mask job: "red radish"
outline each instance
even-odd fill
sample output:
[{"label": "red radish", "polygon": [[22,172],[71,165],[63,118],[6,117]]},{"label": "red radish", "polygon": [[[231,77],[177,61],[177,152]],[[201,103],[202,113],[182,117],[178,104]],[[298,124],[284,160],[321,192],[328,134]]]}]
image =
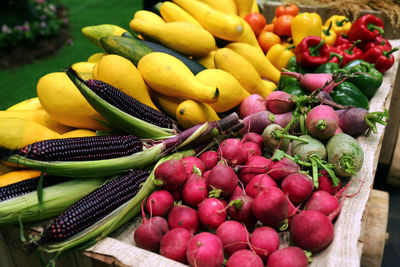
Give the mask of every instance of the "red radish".
[{"label": "red radish", "polygon": [[189,230],[193,235],[196,231],[197,231],[199,223],[199,221],[196,210],[187,206],[183,205],[177,205],[172,208],[168,214],[168,222],[170,229],[173,229],[178,227],[182,227]]},{"label": "red radish", "polygon": [[311,135],[321,140],[325,140],[333,136],[336,130],[339,126],[339,117],[334,109],[329,106],[325,105],[318,105],[309,112],[306,117],[306,125],[307,129]]},{"label": "red radish", "polygon": [[266,226],[262,226],[255,229],[252,234],[250,240],[251,245],[254,250],[263,261],[265,262],[271,254],[275,251],[279,249],[280,242],[280,238],[278,232],[274,229],[270,227]]},{"label": "red radish", "polygon": [[268,260],[266,267],[307,267],[308,265],[308,258],[305,252],[305,251],[298,247],[287,247],[276,251],[271,254]]},{"label": "red radish", "polygon": [[[283,129],[284,128],[290,123],[293,118],[293,111],[289,111],[291,112],[287,112],[279,114],[274,114],[270,115],[270,118],[272,123],[280,125]],[[290,127],[289,132],[299,132],[300,128],[300,124],[299,121],[297,121]]]},{"label": "red radish", "polygon": [[210,169],[215,166],[218,162],[218,155],[216,151],[206,151],[199,156],[199,157],[203,162],[205,166],[205,169],[206,171]]},{"label": "red radish", "polygon": [[242,101],[239,107],[239,113],[241,117],[242,118],[261,111],[266,111],[267,109],[265,103],[265,101],[263,97],[257,94],[252,94],[246,98]]},{"label": "red radish", "polygon": [[158,186],[163,186],[164,189],[171,192],[176,190],[182,186],[185,182],[187,177],[186,171],[183,163],[181,160],[171,159],[162,163],[156,168],[155,173],[155,178],[154,183]]},{"label": "red radish", "polygon": [[273,227],[277,229],[283,227],[287,223],[288,213],[288,203],[287,199],[285,195],[279,188],[273,187],[268,187],[257,195],[252,204],[252,209],[253,213],[258,220],[260,220],[263,225]]},{"label": "red radish", "polygon": [[299,204],[305,201],[312,193],[314,189],[314,185],[312,179],[307,175],[303,173],[297,173],[295,174],[291,174],[284,178],[282,182],[281,187],[284,193],[288,196],[289,200],[295,204]]},{"label": "red radish", "polygon": [[299,165],[295,162],[288,158],[285,157],[278,161],[272,161],[270,165],[269,166],[269,170],[268,174],[274,179],[279,182],[280,181],[284,179],[288,175],[297,173],[301,170],[300,169]]},{"label": "red radish", "polygon": [[243,250],[239,250],[235,252],[235,253],[231,255],[226,263],[225,267],[262,267],[264,266],[263,262],[259,256],[250,250],[245,249]]},{"label": "red radish", "polygon": [[212,168],[206,180],[207,186],[210,190],[210,196],[219,198],[221,194],[225,197],[230,197],[235,190],[238,184],[238,178],[236,174],[233,169],[228,166],[224,164],[218,164]]},{"label": "red radish", "polygon": [[265,174],[260,174],[253,177],[246,186],[245,190],[247,195],[248,195],[253,198],[255,198],[258,194],[258,193],[262,191],[266,188],[271,186],[275,187],[279,187],[278,186],[274,179],[272,179],[269,175]]},{"label": "red radish", "polygon": [[319,185],[317,190],[320,190],[325,191],[331,194],[332,195],[336,194],[341,188],[341,182],[339,179],[339,183],[335,188],[333,185],[332,179],[329,175],[327,171],[323,170],[324,171],[320,171],[320,174],[318,178],[318,183]]},{"label": "red radish", "polygon": [[207,186],[205,181],[204,178],[199,176],[195,174],[191,174],[193,175],[190,175],[183,187],[182,192],[182,198],[185,203],[191,206],[196,206],[202,202],[208,195]]},{"label": "red radish", "polygon": [[228,212],[230,217],[235,220],[244,223],[248,229],[250,229],[254,227],[257,222],[257,220],[253,214],[251,207],[252,207],[253,198],[247,195],[242,195],[232,200],[229,204]]},{"label": "red radish", "polygon": [[332,195],[325,191],[315,191],[310,197],[307,201],[305,205],[305,210],[315,210],[320,212],[324,214],[330,218],[332,220],[337,219],[335,218],[339,215],[340,209],[340,205],[339,201],[337,197]]},{"label": "red radish", "polygon": [[343,133],[343,131],[339,126],[334,133],[334,135],[341,133]]},{"label": "red radish", "polygon": [[203,267],[222,267],[224,259],[223,250],[223,245],[221,240],[215,235],[208,232],[203,232],[194,236],[189,242],[187,247],[186,256],[190,266]]},{"label": "red radish", "polygon": [[204,180],[207,184],[207,180],[209,173],[210,175],[211,170],[207,170],[203,175]]},{"label": "red radish", "polygon": [[261,151],[263,148],[263,141],[261,135],[258,134],[253,132],[250,132],[246,134],[242,137],[242,142],[251,142],[256,143],[259,147]]},{"label": "red radish", "polygon": [[311,210],[307,210],[298,214],[293,217],[289,226],[289,229],[293,242],[302,248],[308,250],[312,252],[318,252],[326,248],[332,241],[334,237],[334,229],[331,221],[327,216],[322,213],[318,211]]},{"label": "red radish", "polygon": [[157,216],[149,218],[151,219],[146,219],[143,207],[143,201],[141,206],[142,212],[142,217],[143,223],[135,230],[134,235],[134,240],[137,246],[144,249],[155,252],[159,249],[161,240],[164,234],[169,231],[167,221],[163,217]]},{"label": "red radish", "polygon": [[300,86],[306,90],[310,92],[317,91],[315,90],[321,89],[326,92],[331,93],[332,89],[340,83],[335,83],[333,78],[331,74],[325,73],[307,73],[303,75],[304,74],[293,72],[281,72],[281,75],[284,75],[294,77],[300,82]]},{"label": "red radish", "polygon": [[376,127],[376,123],[379,123],[383,125],[387,124],[384,119],[389,117],[387,111],[381,112],[373,112],[369,113],[367,109],[359,108],[350,108],[343,110],[337,110],[339,117],[339,126],[343,131],[343,132],[352,136],[357,136],[365,133],[369,129],[376,133],[377,129]]},{"label": "red radish", "polygon": [[227,214],[224,203],[220,200],[216,198],[207,198],[201,202],[198,207],[197,214],[198,212],[198,217],[202,225],[210,229],[215,229],[219,227],[226,219]]},{"label": "red radish", "polygon": [[174,201],[178,201],[182,200],[182,191],[181,186],[180,188],[172,192],[171,191],[171,195],[173,196]]},{"label": "red radish", "polygon": [[172,194],[165,190],[158,190],[154,192],[148,197],[146,204],[146,208],[147,212],[153,216],[163,216],[172,208],[174,204],[174,200]]},{"label": "red radish", "polygon": [[252,156],[256,155],[257,156],[261,156],[262,154],[261,150],[258,145],[258,144],[251,142],[244,142],[243,145],[246,155],[247,159]]},{"label": "red radish", "polygon": [[188,175],[192,173],[194,173],[195,169],[193,168],[197,168],[199,169],[201,173],[197,173],[198,175],[202,175],[205,171],[205,165],[203,161],[199,158],[193,156],[189,156],[189,157],[182,158],[181,160],[185,168],[186,172]]},{"label": "red radish", "polygon": [[271,162],[271,160],[261,156],[253,156],[249,157],[245,164],[245,167],[242,168],[239,173],[240,179],[243,183],[245,185],[255,176],[262,173],[266,173],[269,169]]},{"label": "red radish", "polygon": [[215,234],[219,237],[223,244],[224,250],[225,255],[229,257],[231,255],[238,250],[247,249],[248,243],[249,234],[245,226],[238,222],[233,220],[229,220],[224,222],[218,227]]},{"label": "red radish", "polygon": [[288,199],[287,198],[288,202],[288,222],[290,223],[291,218],[299,212],[298,208],[294,206],[292,202]]},{"label": "red radish", "polygon": [[187,245],[192,236],[192,234],[188,230],[184,228],[179,227],[171,230],[166,233],[162,238],[160,244],[160,255],[173,260],[183,263],[187,263],[186,254]]},{"label": "red radish", "polygon": [[242,188],[240,188],[242,187],[238,185],[235,190],[231,196],[231,198],[229,199],[233,200],[238,197],[244,194],[244,192]]},{"label": "red radish", "polygon": [[246,156],[247,156],[244,149],[243,144],[241,140],[237,138],[228,138],[221,142],[218,148],[218,156],[222,158],[226,159],[229,165],[240,165],[245,163],[247,159]]},{"label": "red radish", "polygon": [[265,100],[265,104],[267,108],[267,110],[275,114],[279,114],[288,112],[294,110],[296,106],[296,104],[293,100],[293,96],[285,92],[281,91],[274,91],[269,94],[268,95]]},{"label": "red radish", "polygon": [[250,115],[243,118],[243,121],[245,125],[239,132],[239,133],[244,134],[249,132],[253,132],[258,134],[262,134],[265,128],[272,123],[271,119],[273,115],[274,114],[268,111],[261,111]]}]

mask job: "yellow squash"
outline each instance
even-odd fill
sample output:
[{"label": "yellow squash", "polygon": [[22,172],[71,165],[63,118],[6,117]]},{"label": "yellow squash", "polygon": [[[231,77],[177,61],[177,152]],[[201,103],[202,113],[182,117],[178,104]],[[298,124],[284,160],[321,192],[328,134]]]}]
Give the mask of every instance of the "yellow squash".
[{"label": "yellow squash", "polygon": [[229,111],[228,110],[232,109],[241,103],[246,97],[250,95],[241,85],[236,78],[229,73],[220,69],[207,69],[202,71],[196,75],[196,79],[205,84],[212,86],[216,86],[219,90],[220,94],[217,103],[208,104],[218,113]]},{"label": "yellow squash", "polygon": [[198,62],[208,69],[215,69],[214,57],[216,50],[213,50],[207,55],[203,57],[197,58],[196,61]]},{"label": "yellow squash", "polygon": [[243,22],[238,16],[234,15],[230,15],[216,9],[215,9],[209,5],[199,1],[193,0],[172,0],[177,4],[185,10],[190,14],[208,31],[214,36],[227,40],[232,40],[237,38],[243,33],[244,27]]},{"label": "yellow squash", "polygon": [[90,56],[87,60],[87,62],[96,63],[98,63],[104,55],[108,54],[104,52],[97,52],[99,53],[95,53]]},{"label": "yellow squash", "polygon": [[192,16],[180,7],[174,3],[166,1],[161,4],[160,11],[162,18],[167,22],[185,22],[195,24],[201,26],[199,22]]},{"label": "yellow squash", "polygon": [[17,118],[24,119],[38,123],[60,134],[64,133],[71,130],[71,127],[65,125],[60,123],[57,121],[52,117],[43,109],[39,109],[35,110],[14,110],[0,111],[0,118]]},{"label": "yellow squash", "polygon": [[157,108],[152,101],[149,94],[148,89],[140,73],[131,61],[121,56],[117,55],[111,54],[102,57],[97,67],[97,79],[109,84],[124,92],[126,94],[151,107],[157,109]]},{"label": "yellow squash", "polygon": [[227,48],[222,48],[216,51],[215,58],[215,63],[217,68],[224,70],[228,72],[234,76],[248,93],[253,94],[258,94],[265,98],[271,91],[264,83],[261,77],[257,71],[249,61],[231,49]]},{"label": "yellow squash", "polygon": [[209,5],[213,8],[227,14],[234,15],[238,15],[236,4],[234,0],[217,0],[219,1],[211,0],[198,0],[201,2],[205,3]]},{"label": "yellow squash", "polygon": [[12,184],[25,180],[40,176],[41,175],[41,171],[28,169],[24,169],[22,170],[17,170],[4,174],[0,176],[0,187],[4,187],[4,186]]},{"label": "yellow squash", "polygon": [[106,120],[99,114],[93,108],[82,95],[73,83],[64,72],[54,72],[45,75],[39,79],[37,86],[37,94],[44,109],[56,120],[62,124],[76,128],[101,129],[107,128],[97,120],[104,121]]},{"label": "yellow squash", "polygon": [[124,32],[128,31],[116,25],[110,24],[101,24],[99,25],[87,26],[81,29],[82,32],[85,37],[93,43],[99,47],[102,48],[100,41],[100,38],[110,36],[121,36]]},{"label": "yellow squash", "polygon": [[96,136],[96,132],[91,130],[85,129],[76,129],[72,130],[62,134],[61,137],[62,138],[68,138],[83,137],[92,136]]},{"label": "yellow squash", "polygon": [[235,3],[238,11],[238,15],[243,18],[248,14],[250,13],[253,6],[253,1],[255,0],[234,0]]},{"label": "yellow squash", "polygon": [[215,111],[208,105],[204,103],[192,100],[187,100],[180,103],[177,108],[176,113],[176,117],[178,122],[182,127],[186,129],[199,124],[209,121],[215,121],[220,119]]},{"label": "yellow squash", "polygon": [[24,119],[18,118],[0,118],[0,147],[4,147],[8,149],[19,149],[28,145],[32,143],[44,140],[60,138],[60,134],[38,123]]},{"label": "yellow squash", "polygon": [[253,46],[246,43],[229,43],[226,47],[231,49],[245,58],[253,65],[258,72],[262,78],[265,78],[274,82],[274,83],[278,83],[280,78],[280,72],[269,60],[265,55],[265,54],[258,49]]},{"label": "yellow squash", "polygon": [[247,43],[255,47],[261,51],[259,52],[263,52],[260,46],[259,45],[257,38],[254,32],[251,27],[244,19],[240,18],[242,20],[244,28],[243,33],[243,34],[236,38],[229,41],[236,42],[238,42]]},{"label": "yellow squash", "polygon": [[174,119],[176,119],[176,110],[179,104],[185,100],[184,98],[179,98],[168,96],[163,95],[156,92],[155,91],[152,95],[154,100],[156,104],[163,112],[169,116]]},{"label": "yellow squash", "polygon": [[146,10],[140,10],[136,12],[135,11],[134,18],[140,19],[142,20],[151,22],[160,24],[164,24],[165,22],[162,17],[150,11]]},{"label": "yellow squash", "polygon": [[138,69],[146,83],[154,90],[161,94],[174,97],[179,97],[196,100],[207,103],[214,103],[218,101],[219,91],[215,86],[208,86],[198,81],[186,65],[176,58],[168,54],[160,52],[152,52],[141,58],[138,64]]},{"label": "yellow squash", "polygon": [[191,56],[204,56],[216,48],[215,38],[206,30],[199,26],[191,23],[183,22],[172,22],[161,24],[146,21],[139,19],[132,19],[129,25],[131,29],[147,38],[153,39],[167,47],[184,54]]},{"label": "yellow squash", "polygon": [[98,63],[86,62],[78,62],[71,65],[72,69],[76,71],[81,78],[85,80],[88,80],[93,78],[92,75],[93,69],[97,64]]},{"label": "yellow squash", "polygon": [[260,10],[258,5],[257,0],[253,0],[252,8],[251,9],[251,13],[260,13]]},{"label": "yellow squash", "polygon": [[38,97],[34,97],[22,101],[6,109],[7,111],[16,110],[32,110],[41,109],[43,108]]}]

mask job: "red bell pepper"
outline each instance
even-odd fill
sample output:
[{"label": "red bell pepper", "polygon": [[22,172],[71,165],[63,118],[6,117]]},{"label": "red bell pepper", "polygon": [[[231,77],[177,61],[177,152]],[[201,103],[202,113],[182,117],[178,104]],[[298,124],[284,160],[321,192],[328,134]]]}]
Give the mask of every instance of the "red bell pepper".
[{"label": "red bell pepper", "polygon": [[342,51],[343,60],[341,64],[341,68],[342,67],[348,63],[356,59],[360,59],[363,55],[363,51],[355,46],[361,42],[361,40],[358,40],[352,44],[344,44],[337,47],[338,49]]},{"label": "red bell pepper", "polygon": [[392,47],[389,41],[389,40],[386,39],[379,35],[378,35],[375,40],[368,42],[363,44],[361,48],[363,51],[364,52],[368,51],[371,48],[376,46],[381,45],[385,47],[385,51],[388,51],[392,49]]},{"label": "red bell pepper", "polygon": [[313,36],[308,36],[303,39],[296,47],[294,51],[296,57],[296,61],[298,62],[301,67],[308,68],[315,68],[323,64],[328,62],[330,57],[330,53],[327,46],[325,42],[321,37]]},{"label": "red bell pepper", "polygon": [[347,35],[342,33],[340,36],[338,36],[334,45],[336,47],[343,44],[349,44],[353,43],[349,40]]},{"label": "red bell pepper", "polygon": [[328,47],[330,53],[330,57],[329,62],[332,63],[338,63],[340,65],[342,63],[343,59],[343,52],[336,47]]},{"label": "red bell pepper", "polygon": [[382,35],[384,33],[383,26],[383,21],[379,18],[371,14],[366,14],[357,19],[352,25],[348,33],[349,40],[352,41],[360,40],[364,42],[374,40],[378,35]]},{"label": "red bell pepper", "polygon": [[386,72],[394,63],[394,58],[392,54],[394,52],[400,49],[397,47],[394,48],[389,51],[384,51],[385,47],[383,46],[377,46],[371,48],[360,58],[372,64],[374,64],[376,69],[382,73]]}]

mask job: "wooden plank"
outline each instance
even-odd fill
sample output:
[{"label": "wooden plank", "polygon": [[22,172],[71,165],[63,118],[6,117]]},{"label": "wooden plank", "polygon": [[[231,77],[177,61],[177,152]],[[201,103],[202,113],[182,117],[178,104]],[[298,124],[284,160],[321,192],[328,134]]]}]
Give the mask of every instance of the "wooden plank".
[{"label": "wooden plank", "polygon": [[363,244],[363,247],[361,259],[361,266],[366,267],[377,267],[381,265],[386,239],[386,232],[388,219],[389,205],[389,195],[387,192],[378,190],[372,190],[364,215],[365,215],[364,222],[365,225],[363,234],[360,238]]},{"label": "wooden plank", "polygon": [[3,228],[1,228],[0,231],[0,266],[16,267],[14,262],[11,256],[8,246],[8,244],[4,237],[3,232]]},{"label": "wooden plank", "polygon": [[389,173],[387,179],[387,183],[390,185],[396,186],[400,186],[400,129],[399,129],[396,136],[397,138],[396,144],[394,150],[392,161],[390,167]]}]

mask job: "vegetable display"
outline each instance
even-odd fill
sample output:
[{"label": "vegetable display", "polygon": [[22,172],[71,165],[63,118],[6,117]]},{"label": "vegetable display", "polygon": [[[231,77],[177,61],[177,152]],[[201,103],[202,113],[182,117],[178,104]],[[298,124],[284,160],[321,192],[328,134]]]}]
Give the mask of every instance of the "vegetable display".
[{"label": "vegetable display", "polygon": [[[136,246],[190,266],[307,266],[311,260],[311,253],[318,254],[329,246],[335,237],[334,222],[340,214],[343,201],[351,201],[344,193],[362,167],[365,155],[356,137],[377,133],[377,124],[387,125],[388,111],[369,111],[370,102],[379,91],[386,71],[393,67],[396,48],[383,36],[383,21],[371,14],[364,15],[352,22],[345,16],[335,15],[325,21],[316,13],[302,12],[295,4],[282,4],[275,11],[275,18],[269,23],[260,12],[255,0],[227,1],[174,0],[161,2],[153,7],[158,13],[142,10],[136,12],[129,24],[129,30],[110,24],[88,26],[81,29],[84,36],[103,51],[90,56],[86,62],[76,62],[61,72],[47,74],[38,80],[37,97],[17,104],[0,113],[0,225],[8,225],[50,219],[40,236],[29,238],[29,246],[42,252],[53,253],[52,264],[65,253],[89,246],[113,232],[133,218],[141,215],[141,224],[131,234],[132,243]],[[289,238],[291,246],[282,243],[281,234]]]}]

